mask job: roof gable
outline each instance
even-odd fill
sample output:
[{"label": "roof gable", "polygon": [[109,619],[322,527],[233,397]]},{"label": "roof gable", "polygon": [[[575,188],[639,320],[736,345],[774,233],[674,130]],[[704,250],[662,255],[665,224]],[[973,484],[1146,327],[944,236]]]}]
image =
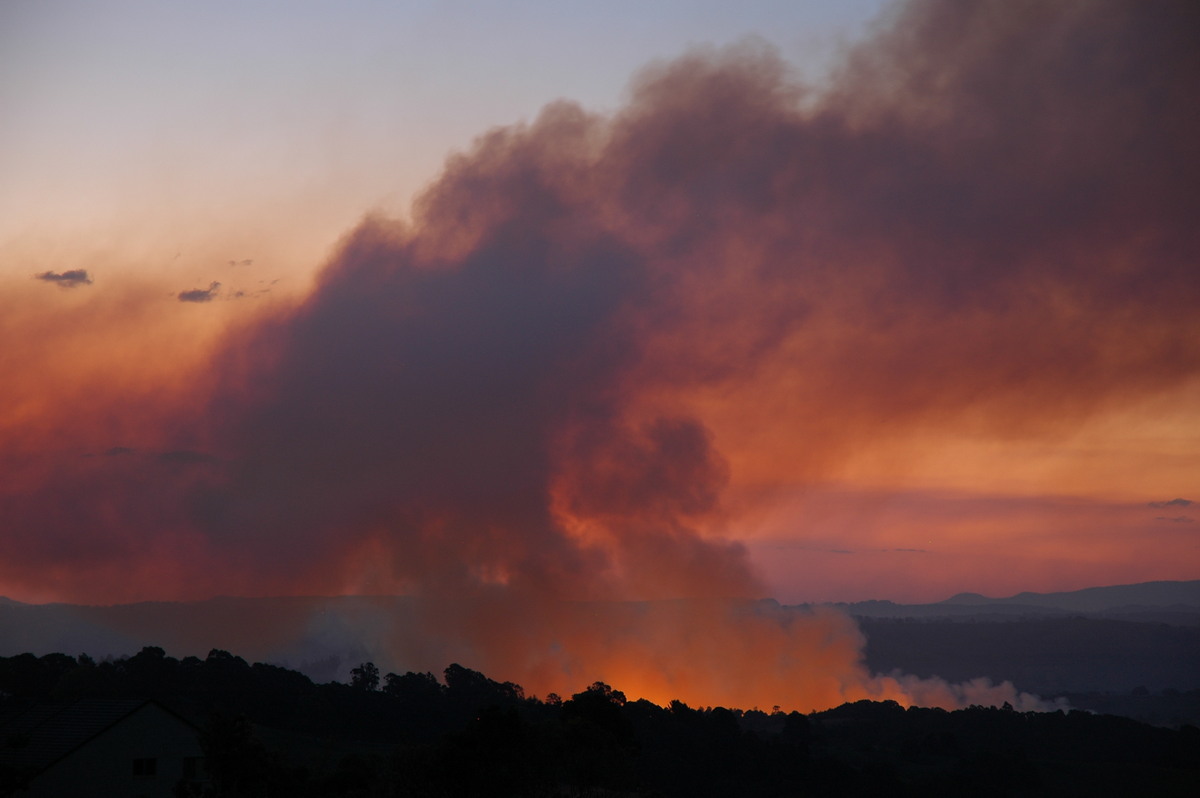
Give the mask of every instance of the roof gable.
[{"label": "roof gable", "polygon": [[167,714],[188,726],[192,724],[149,699],[122,699],[91,698],[65,702],[36,705],[0,725],[0,764],[33,772],[41,772],[147,705],[153,704]]}]

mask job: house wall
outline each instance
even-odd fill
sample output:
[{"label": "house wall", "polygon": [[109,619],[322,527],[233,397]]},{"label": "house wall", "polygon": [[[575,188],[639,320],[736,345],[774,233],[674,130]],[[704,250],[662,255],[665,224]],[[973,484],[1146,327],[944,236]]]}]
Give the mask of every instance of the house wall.
[{"label": "house wall", "polygon": [[[61,760],[33,780],[29,791],[20,795],[35,798],[63,798],[68,795],[83,798],[172,798],[174,787],[184,774],[185,757],[202,757],[202,752],[194,728],[154,704],[147,704]],[[155,775],[134,775],[134,759],[155,758]]]}]

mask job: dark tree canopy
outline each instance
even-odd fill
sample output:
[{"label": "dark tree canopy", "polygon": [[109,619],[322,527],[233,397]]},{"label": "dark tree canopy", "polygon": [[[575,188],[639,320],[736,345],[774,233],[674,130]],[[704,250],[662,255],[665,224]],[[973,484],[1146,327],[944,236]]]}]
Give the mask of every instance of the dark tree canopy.
[{"label": "dark tree canopy", "polygon": [[361,664],[351,670],[351,686],[357,689],[369,691],[373,691],[378,689],[380,681],[380,675],[378,667],[372,662],[368,661]]},{"label": "dark tree canopy", "polygon": [[[147,647],[133,657],[97,662],[85,656],[23,654],[0,659],[0,727],[33,705],[91,697],[150,697],[195,721],[211,778],[211,795],[326,797],[346,796],[605,795],[642,796],[926,795],[1192,794],[1176,788],[1200,780],[1200,730],[1156,728],[1125,718],[1077,712],[1035,713],[980,706],[953,712],[865,700],[810,715],[719,707],[695,708],[676,700],[664,708],[644,700],[629,701],[619,689],[598,680],[566,700],[528,698],[520,687],[454,663],[445,670],[443,684],[432,673],[388,673],[380,690],[378,669],[369,661],[352,670],[352,684],[317,684],[288,668],[247,661],[217,649],[204,658],[171,658],[161,648]],[[0,797],[20,786],[20,774],[5,770],[0,755]],[[20,742],[17,736],[0,734],[0,749]]]}]

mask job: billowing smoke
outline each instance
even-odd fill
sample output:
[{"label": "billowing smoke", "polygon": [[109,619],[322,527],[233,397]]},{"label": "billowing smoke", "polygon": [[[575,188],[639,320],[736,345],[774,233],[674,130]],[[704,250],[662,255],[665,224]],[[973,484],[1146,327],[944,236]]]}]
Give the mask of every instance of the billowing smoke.
[{"label": "billowing smoke", "polygon": [[[125,422],[145,396],[96,410],[86,437],[95,455],[55,469],[35,457],[8,459],[20,477],[1,494],[3,579],[12,584],[59,579],[57,595],[348,592],[406,593],[423,599],[422,640],[391,641],[399,662],[408,646],[455,656],[539,692],[605,679],[636,695],[810,708],[873,695],[953,704],[974,688],[870,677],[859,664],[862,640],[850,619],[831,614],[798,615],[736,600],[763,596],[723,498],[750,441],[773,435],[793,443],[789,475],[812,478],[867,441],[907,435],[929,424],[1023,434],[1069,426],[1104,408],[1187,383],[1200,373],[1200,282],[1196,278],[1199,114],[1193,96],[1200,68],[1194,3],[918,3],[901,8],[878,38],[852,53],[828,89],[804,87],[770,47],[753,41],[722,51],[699,50],[642,71],[623,110],[599,117],[565,101],[548,106],[533,123],[492,130],[450,161],[404,223],[371,217],[345,236],[312,293],[296,306],[235,330],[189,385],[204,400],[195,413]],[[594,601],[653,601],[589,615]],[[130,432],[100,445],[97,424]]]},{"label": "billowing smoke", "polygon": [[694,705],[768,708],[776,705],[808,712],[863,699],[894,700],[904,705],[936,706],[949,709],[975,704],[999,706],[1006,701],[1022,710],[1042,710],[1054,707],[1035,696],[1017,691],[1011,683],[993,684],[984,677],[960,684],[902,674],[872,675],[861,662],[865,640],[853,618],[829,608],[782,607],[773,601],[702,599],[643,602],[521,602],[502,597],[496,601],[418,602],[411,609],[423,631],[382,638],[388,642],[374,652],[380,661],[420,670],[437,670],[437,663],[465,654],[485,672],[515,674],[517,682],[543,695],[552,691],[566,696],[598,677],[630,694],[665,705],[675,698]]}]

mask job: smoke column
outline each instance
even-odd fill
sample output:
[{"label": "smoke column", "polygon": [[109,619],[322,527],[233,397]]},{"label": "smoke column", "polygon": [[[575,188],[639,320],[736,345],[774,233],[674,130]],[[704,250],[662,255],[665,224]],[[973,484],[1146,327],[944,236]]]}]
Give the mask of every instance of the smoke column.
[{"label": "smoke column", "polygon": [[132,392],[65,426],[93,456],[53,469],[36,456],[36,439],[7,448],[14,478],[0,497],[4,578],[11,583],[61,573],[63,593],[174,590],[174,595],[363,592],[412,594],[421,600],[423,641],[393,640],[393,655],[420,668],[436,653],[538,691],[575,689],[598,678],[650,698],[817,708],[867,696],[946,704],[1014,699],[1010,691],[870,676],[860,666],[861,636],[850,619],[833,613],[802,614],[745,601],[763,596],[722,498],[735,474],[721,443],[753,425],[796,441],[790,473],[814,476],[864,442],[934,421],[1024,432],[1071,425],[1097,411],[1196,379],[1200,358],[1195,270],[1197,185],[1196,6],[1186,3],[916,3],[900,8],[877,38],[850,55],[828,90],[803,86],[769,47],[753,41],[650,66],[634,79],[628,105],[607,117],[559,101],[530,123],[492,130],[450,161],[404,222],[371,217],[344,237],[309,297],[233,330],[174,399]]}]

